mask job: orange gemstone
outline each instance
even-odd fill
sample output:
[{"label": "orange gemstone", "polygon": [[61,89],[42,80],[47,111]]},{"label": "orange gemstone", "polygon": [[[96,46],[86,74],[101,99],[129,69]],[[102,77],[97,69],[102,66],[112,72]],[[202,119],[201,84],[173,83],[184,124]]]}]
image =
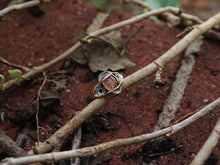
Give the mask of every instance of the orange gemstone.
[{"label": "orange gemstone", "polygon": [[114,76],[111,75],[103,81],[103,83],[106,89],[110,91],[113,91],[118,85],[118,83]]}]

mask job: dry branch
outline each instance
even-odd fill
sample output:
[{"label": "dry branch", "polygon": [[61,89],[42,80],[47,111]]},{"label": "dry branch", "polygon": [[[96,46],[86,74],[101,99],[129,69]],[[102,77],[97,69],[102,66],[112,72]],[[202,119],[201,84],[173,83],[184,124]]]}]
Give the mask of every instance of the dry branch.
[{"label": "dry branch", "polygon": [[0,129],[0,143],[1,149],[0,147],[0,152],[5,154],[9,156],[15,157],[19,157],[27,155],[27,153],[21,148],[9,137]]},{"label": "dry branch", "polygon": [[[150,12],[139,15],[112,25],[98,30],[91,33],[83,39],[89,38],[87,37],[92,36],[96,36],[101,35],[105,33],[109,32],[127,25],[138,22],[151,16],[160,14],[164,12],[171,12],[175,14],[178,14],[179,12],[179,8],[169,7],[159,9],[150,11]],[[53,65],[59,62],[67,57],[71,54],[78,48],[82,45],[80,44],[82,43],[78,42],[70,48],[65,52],[54,59],[40,66],[35,67],[31,69],[31,71],[21,76],[20,83],[30,79],[36,75],[44,71]],[[16,79],[13,79],[5,83],[4,84],[4,88],[5,90],[13,86],[14,85],[16,85]]]},{"label": "dry branch", "polygon": [[[196,23],[200,24],[204,22],[204,21],[199,18],[199,17],[189,14],[180,12],[182,13],[178,16],[180,17],[174,15],[172,13],[164,12],[166,13],[162,13],[161,15],[164,19],[165,17],[167,21],[171,23],[171,25],[175,25],[174,26],[178,25],[181,21],[181,19],[180,18],[184,19],[185,20],[190,20],[195,22]],[[146,8],[150,10],[152,10],[148,4],[146,4],[146,2],[139,0],[133,0],[133,2],[138,4],[144,8]]]},{"label": "dry branch", "polygon": [[[157,9],[150,11],[150,12],[139,15],[112,25],[93,32],[84,38],[85,39],[90,36],[96,36],[100,35],[122,27],[130,24],[138,22],[151,16],[157,15],[161,14],[165,12],[170,12],[174,14],[178,14],[179,16],[179,9],[174,7],[166,7],[164,8]],[[36,75],[44,71],[53,65],[59,62],[67,57],[71,54],[78,48],[82,45],[80,44],[82,43],[78,42],[70,48],[65,52],[54,59],[40,66],[35,67],[30,71],[23,75],[21,77],[20,83],[30,79]],[[16,85],[16,79],[13,79],[5,83],[4,84],[4,88],[5,90],[13,86],[14,85]],[[204,32],[200,33],[203,34]]]},{"label": "dry branch", "polygon": [[14,68],[23,70],[27,72],[30,71],[30,68],[27,68],[27,67],[15,64],[12,63],[1,57],[0,58],[0,62],[1,62],[9,66],[14,67]]},{"label": "dry branch", "polygon": [[203,108],[198,112],[181,122],[170,127],[151,133],[133,137],[132,138],[116,139],[118,140],[108,142],[90,147],[87,147],[75,150],[59,152],[55,152],[46,154],[42,154],[38,155],[30,156],[19,158],[12,158],[8,159],[8,161],[4,163],[1,164],[3,165],[12,165],[27,164],[31,163],[36,162],[55,161],[77,157],[88,157],[104,151],[111,148],[115,147],[126,146],[128,145],[140,143],[144,141],[150,140],[157,137],[165,135],[170,136],[168,135],[173,134],[194,122],[212,110],[219,105],[220,105],[220,98],[219,98],[214,101],[205,107]]},{"label": "dry branch", "polygon": [[[123,89],[125,89],[137,82],[153,73],[157,70],[158,66],[158,65],[163,68],[166,65],[175,57],[180,53],[191,43],[195,40],[201,35],[211,28],[220,21],[220,13],[218,13],[207,21],[200,25],[196,26],[193,30],[177,43],[163,55],[156,60],[152,63],[137,71],[124,79],[122,86]],[[48,139],[43,143],[42,143],[34,149],[39,153],[44,153],[50,151],[55,148],[57,147],[61,147],[64,142],[68,136],[72,134],[81,124],[95,113],[95,111],[107,102],[112,98],[115,96],[113,95],[106,95],[108,96],[102,98],[98,98],[94,100],[83,109],[75,116],[63,126]],[[101,33],[105,32],[105,29],[109,29],[109,27],[108,27],[101,29],[100,32]],[[116,27],[120,26],[117,23],[116,25],[112,25],[111,27],[116,26]],[[97,35],[97,32],[93,33]]]},{"label": "dry branch", "polygon": [[7,7],[4,9],[0,11],[0,20],[7,14],[13,11],[18,10],[19,10],[32,7],[38,5],[43,2],[44,3],[51,1],[49,0],[33,0],[31,1],[19,4],[14,5]]},{"label": "dry branch", "polygon": [[215,147],[220,139],[220,117],[216,125],[212,131],[209,137],[200,150],[194,159],[191,163],[190,165],[203,165],[208,158],[212,151]]}]

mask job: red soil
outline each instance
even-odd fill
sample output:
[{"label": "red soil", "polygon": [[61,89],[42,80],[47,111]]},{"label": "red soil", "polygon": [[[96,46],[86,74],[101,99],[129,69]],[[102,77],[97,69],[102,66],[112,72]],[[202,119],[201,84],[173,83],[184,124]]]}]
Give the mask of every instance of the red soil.
[{"label": "red soil", "polygon": [[[13,12],[0,22],[0,44],[1,56],[11,62],[29,67],[37,66],[49,61],[65,51],[72,45],[73,38],[77,33],[85,31],[99,10],[90,5],[76,1],[61,1],[55,0],[42,6],[46,14],[40,18],[36,18],[31,15],[25,10]],[[115,114],[110,118],[111,128],[107,131],[98,131],[98,137],[95,135],[90,135],[90,144],[98,144],[120,138],[124,138],[151,132],[158,118],[158,114],[162,109],[164,102],[168,95],[173,81],[181,60],[182,56],[180,55],[167,65],[162,76],[170,81],[168,84],[158,89],[154,88],[154,74],[125,90],[117,97],[98,110],[96,114],[108,113]],[[194,69],[184,95],[181,106],[177,113],[176,120],[196,109],[199,109],[219,97],[220,89],[219,85],[220,79],[220,48],[218,42],[205,40],[196,62]],[[120,72],[126,77],[159,57],[175,44],[179,40],[175,36],[182,30],[156,24],[148,19],[144,21],[124,27],[122,30],[122,43],[125,43],[130,35],[142,25],[145,27],[132,39],[125,53],[128,58],[137,65],[136,66]],[[87,105],[87,97],[91,95],[93,89],[97,82],[97,77],[88,82],[87,77],[91,72],[87,66],[77,65],[74,75],[71,77],[66,90],[60,96],[62,106],[57,106],[60,116],[51,113],[40,125],[48,130],[49,135],[40,137],[44,140],[56,131],[50,127],[49,122],[55,120],[63,125],[74,116],[75,112],[80,110]],[[179,153],[170,153],[159,158],[159,164],[189,164],[206,140],[220,115],[218,108],[186,128],[177,133],[171,137],[177,145],[183,144],[183,147]],[[1,93],[1,111],[8,113],[17,110],[36,96],[39,89],[40,83],[36,85],[26,83],[14,88]],[[115,148],[108,150],[112,155],[109,164],[141,164],[142,159],[122,161],[123,153],[131,153],[135,152],[139,145],[133,145],[125,147]],[[25,124],[15,124],[6,119],[5,122],[0,121],[0,127],[9,136],[14,139]],[[120,21],[131,17],[133,15],[114,10],[105,22],[105,26],[113,24]],[[4,75],[8,81],[9,79],[7,71],[12,68],[0,63],[0,73]],[[220,156],[220,146],[219,143],[213,153]],[[56,71],[64,62],[61,62],[52,68]],[[27,149],[31,149],[30,145]]]}]

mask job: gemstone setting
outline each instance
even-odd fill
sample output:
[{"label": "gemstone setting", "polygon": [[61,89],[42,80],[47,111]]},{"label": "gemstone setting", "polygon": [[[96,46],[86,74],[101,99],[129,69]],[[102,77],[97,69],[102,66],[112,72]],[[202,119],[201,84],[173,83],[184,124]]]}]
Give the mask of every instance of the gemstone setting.
[{"label": "gemstone setting", "polygon": [[117,94],[121,93],[122,89],[121,85],[123,81],[123,77],[120,73],[116,72],[105,71],[105,72],[100,73],[98,77],[99,82],[95,87],[93,91],[93,95],[96,97],[100,97],[104,96],[109,93],[112,93]]}]

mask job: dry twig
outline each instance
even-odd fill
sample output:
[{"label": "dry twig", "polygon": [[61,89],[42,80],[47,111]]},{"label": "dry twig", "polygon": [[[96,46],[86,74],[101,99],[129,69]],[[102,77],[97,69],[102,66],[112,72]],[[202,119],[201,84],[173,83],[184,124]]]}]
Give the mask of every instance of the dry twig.
[{"label": "dry twig", "polygon": [[0,11],[0,20],[7,14],[13,11],[18,10],[19,10],[32,7],[35,6],[36,6],[43,2],[44,3],[51,1],[49,0],[34,0],[27,2],[23,3],[10,6]]},{"label": "dry twig", "polygon": [[9,66],[14,67],[14,68],[23,70],[27,72],[30,71],[30,68],[27,68],[27,67],[15,64],[12,63],[1,57],[0,58],[0,62],[1,62]]},{"label": "dry twig", "polygon": [[190,165],[203,165],[208,158],[212,151],[214,149],[218,142],[220,138],[220,117],[216,125],[212,131],[209,137],[200,150],[194,159],[191,163]]},{"label": "dry twig", "polygon": [[45,72],[43,72],[44,79],[42,85],[40,86],[36,100],[36,118],[37,132],[38,146],[39,144],[39,138],[40,140],[39,133],[39,128],[40,130],[39,121],[39,117],[38,119],[39,113],[39,101],[41,97],[41,93],[42,89],[45,84],[47,80],[47,77]]},{"label": "dry twig", "polygon": [[165,135],[170,136],[170,135],[175,133],[180,130],[189,125],[195,121],[209,112],[219,105],[220,105],[220,98],[219,98],[214,101],[205,107],[200,110],[200,111],[181,122],[177,124],[167,128],[151,133],[124,139],[119,139],[94,146],[90,147],[87,147],[75,150],[59,152],[56,152],[38,155],[30,156],[19,158],[12,158],[8,159],[8,161],[4,163],[1,164],[4,165],[12,165],[27,164],[35,162],[43,162],[51,160],[51,161],[55,161],[77,157],[88,157],[94,155],[98,153],[114,147],[127,146],[127,145],[140,143],[144,141],[150,140],[157,137]]},{"label": "dry twig", "polygon": [[[137,71],[124,79],[122,86],[123,89],[125,89],[132,85],[148,76],[156,71],[158,67],[158,65],[163,68],[166,65],[174,58],[180,53],[191,43],[195,40],[202,34],[204,33],[211,28],[217,23],[220,22],[220,12],[202,24],[197,26],[189,33],[182,39],[178,42],[163,55],[156,60],[152,63]],[[94,100],[83,109],[68,122],[43,143],[42,143],[38,146],[36,148],[37,153],[44,153],[50,151],[55,148],[57,147],[61,147],[67,137],[73,133],[82,123],[94,114],[96,110],[106,103],[112,98],[115,96],[110,94],[105,97],[102,98],[98,98]],[[98,32],[103,33],[107,30],[109,30],[109,27],[105,27],[107,28],[104,28],[99,31],[94,32],[93,34],[97,35]],[[118,27],[119,25],[120,24],[116,24],[111,26],[112,27]],[[129,20],[125,21],[128,22],[132,22]],[[126,23],[121,23],[124,24]]]}]

